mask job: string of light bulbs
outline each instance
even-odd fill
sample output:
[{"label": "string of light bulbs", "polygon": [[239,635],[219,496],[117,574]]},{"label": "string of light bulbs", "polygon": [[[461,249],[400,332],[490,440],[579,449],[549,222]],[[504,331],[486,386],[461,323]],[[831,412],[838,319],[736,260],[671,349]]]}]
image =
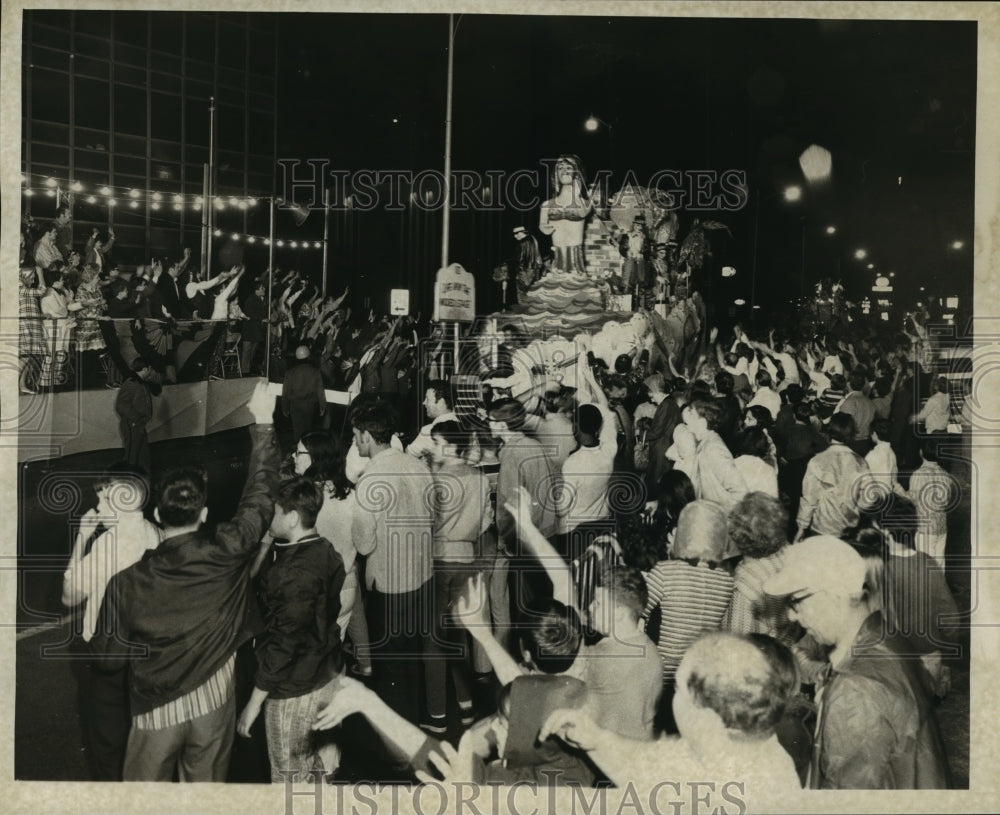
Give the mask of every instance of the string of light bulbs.
[{"label": "string of light bulbs", "polygon": [[[122,203],[135,210],[145,201],[154,212],[171,205],[175,211],[180,211],[188,204],[197,211],[204,208],[204,198],[201,194],[187,193],[173,193],[125,187],[100,186],[94,185],[90,190],[79,180],[60,179],[52,176],[37,175],[30,177],[22,174],[21,179],[24,197],[31,197],[37,194],[53,198],[87,194],[84,200],[89,204],[96,204],[100,201],[113,208]],[[226,195],[214,196],[214,208],[220,211],[230,207],[242,210],[255,207],[261,202],[267,202],[271,198],[267,196],[246,197]],[[32,178],[36,179],[39,183],[32,185]]]},{"label": "string of light bulbs", "polygon": [[[95,188],[85,199],[90,205],[102,201],[110,208],[122,205],[134,210],[139,208],[145,200],[152,211],[158,211],[170,205],[178,212],[187,204],[200,211],[204,205],[203,195],[146,191],[132,188],[103,185]],[[40,175],[34,176],[42,182],[37,189],[29,186],[30,178],[22,174],[23,194],[28,198],[40,193],[51,198],[65,196],[80,195],[87,191],[81,182]],[[269,202],[271,197],[255,197],[217,196],[214,201],[214,208],[221,210],[230,207],[243,210],[257,206],[258,202]],[[231,232],[216,228],[212,233],[217,239],[227,235],[230,240],[270,246],[270,238],[266,236],[239,232]],[[275,246],[279,248],[304,249],[321,249],[324,244],[320,241],[275,239]],[[172,226],[172,222],[151,215],[150,221]]]}]

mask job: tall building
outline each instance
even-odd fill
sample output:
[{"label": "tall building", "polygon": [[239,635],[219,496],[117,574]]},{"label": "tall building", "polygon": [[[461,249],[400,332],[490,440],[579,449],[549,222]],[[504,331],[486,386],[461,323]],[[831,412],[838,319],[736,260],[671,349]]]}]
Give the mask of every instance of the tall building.
[{"label": "tall building", "polygon": [[278,15],[216,12],[25,10],[23,36],[22,165],[25,210],[39,221],[48,221],[55,213],[55,192],[73,194],[74,244],[83,246],[93,229],[113,227],[117,237],[115,257],[121,262],[136,263],[158,256],[176,257],[185,245],[198,257],[201,235],[204,166],[209,162],[210,98],[215,97],[216,193],[224,197],[224,208],[215,210],[216,226],[226,232],[267,234],[267,206],[254,206],[256,197],[273,194],[276,164]]}]

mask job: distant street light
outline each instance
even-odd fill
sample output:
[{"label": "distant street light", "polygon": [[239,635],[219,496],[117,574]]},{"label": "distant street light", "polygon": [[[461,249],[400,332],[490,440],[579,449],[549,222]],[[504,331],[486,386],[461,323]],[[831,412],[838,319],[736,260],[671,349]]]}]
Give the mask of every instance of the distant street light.
[{"label": "distant street light", "polygon": [[783,193],[785,200],[789,202],[795,202],[801,199],[802,193],[801,187],[794,185],[792,186],[786,187]]},{"label": "distant street light", "polygon": [[799,164],[806,179],[811,183],[816,183],[828,180],[832,172],[832,155],[828,150],[814,143],[799,156]]},{"label": "distant street light", "polygon": [[837,230],[836,227],[831,225],[826,228],[826,234],[831,235],[835,235]]},{"label": "distant street light", "polygon": [[951,248],[955,250],[961,250],[964,246],[964,242],[960,240],[956,240],[951,244]]},{"label": "distant street light", "polygon": [[855,259],[860,260],[864,260],[867,256],[867,251],[864,249],[857,249],[854,254]]}]

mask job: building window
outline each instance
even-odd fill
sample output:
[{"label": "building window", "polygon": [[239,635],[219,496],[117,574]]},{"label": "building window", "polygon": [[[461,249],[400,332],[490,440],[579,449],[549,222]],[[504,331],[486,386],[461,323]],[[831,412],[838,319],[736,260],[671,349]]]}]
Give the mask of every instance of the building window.
[{"label": "building window", "polygon": [[179,141],[181,137],[181,119],[182,109],[180,97],[161,93],[151,93],[151,100],[152,115],[151,120],[151,137],[171,141]]},{"label": "building window", "polygon": [[146,93],[141,89],[123,85],[115,85],[114,91],[115,99],[115,133],[146,136]]},{"label": "building window", "polygon": [[69,124],[69,79],[67,75],[44,69],[34,69],[31,74],[31,114],[33,118],[48,121]]},{"label": "building window", "polygon": [[110,115],[109,82],[77,77],[74,84],[75,106],[75,124],[79,126],[104,130],[110,129]]}]

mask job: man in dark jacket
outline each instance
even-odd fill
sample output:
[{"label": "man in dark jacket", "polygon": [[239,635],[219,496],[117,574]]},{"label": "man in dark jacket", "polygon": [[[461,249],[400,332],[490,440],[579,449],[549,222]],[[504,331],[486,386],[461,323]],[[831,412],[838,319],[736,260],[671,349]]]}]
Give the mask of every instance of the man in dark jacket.
[{"label": "man in dark jacket", "polygon": [[326,411],[325,391],[320,370],[310,359],[308,346],[302,345],[295,350],[296,364],[285,374],[281,399],[282,410],[285,416],[291,418],[294,440],[298,440],[307,432],[315,429],[316,416],[323,417]]},{"label": "man in dark jacket", "polygon": [[257,281],[254,285],[253,294],[246,298],[240,307],[247,318],[241,323],[241,337],[240,366],[242,375],[249,376],[261,345],[265,341],[268,315],[268,306],[265,297],[266,281]]},{"label": "man in dark jacket", "polygon": [[272,426],[274,400],[262,383],[256,390],[248,406],[256,424],[250,427],[252,447],[247,480],[234,519],[211,528],[202,526],[207,518],[205,472],[190,467],[166,473],[159,487],[155,516],[164,528],[164,541],[136,564],[116,575],[109,584],[101,614],[105,622],[99,646],[109,669],[129,660],[132,727],[126,751],[124,780],[171,781],[176,771],[181,781],[225,781],[235,729],[236,709],[233,688],[236,649],[250,637],[247,622],[252,561],[273,514],[273,493],[277,483],[278,452]]},{"label": "man in dark jacket", "polygon": [[151,461],[146,427],[152,415],[152,396],[148,382],[153,372],[151,365],[141,357],[137,357],[132,364],[133,373],[123,383],[118,392],[115,403],[115,410],[119,418],[119,428],[124,450],[124,459],[130,466],[141,466],[146,473],[151,472]]}]

